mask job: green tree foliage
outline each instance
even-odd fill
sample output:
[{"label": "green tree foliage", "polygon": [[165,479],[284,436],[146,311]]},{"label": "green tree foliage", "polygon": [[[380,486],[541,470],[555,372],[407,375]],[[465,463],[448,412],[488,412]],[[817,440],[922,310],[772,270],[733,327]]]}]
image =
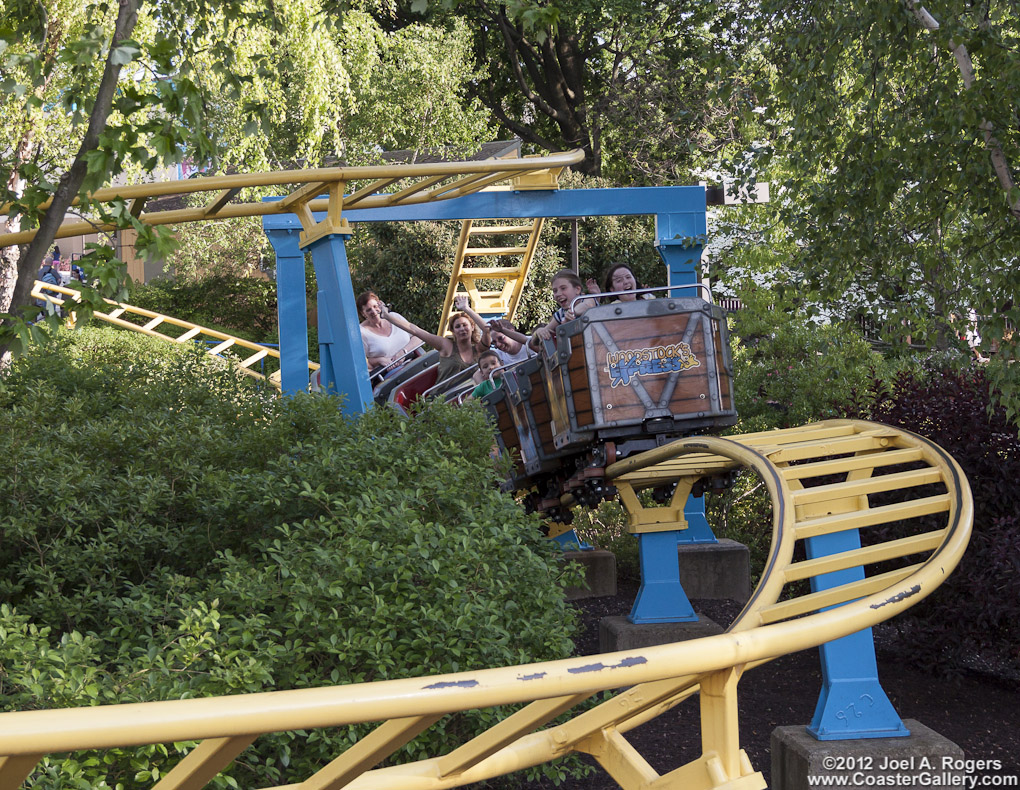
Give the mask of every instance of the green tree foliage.
[{"label": "green tree foliage", "polygon": [[[380,408],[354,422],[341,415],[334,399],[305,396],[276,400],[222,364],[191,351],[103,329],[64,335],[56,346],[21,357],[0,384],[0,440],[5,457],[0,523],[0,630],[0,682],[5,710],[181,698],[378,680],[564,657],[572,650],[573,613],[564,603],[562,584],[578,580],[559,569],[557,550],[540,536],[539,523],[498,490],[498,476],[488,458],[492,436],[480,409],[429,408],[412,421]],[[334,758],[365,727],[260,737],[213,786],[287,783]],[[34,788],[141,786],[169,769],[192,744],[47,757],[30,780]],[[445,745],[494,722],[499,710],[452,716],[405,748],[395,760],[440,753]]]},{"label": "green tree foliage", "polygon": [[[1020,91],[1017,43],[1020,21],[1015,9],[1003,4],[974,5],[948,0],[927,6],[939,29],[924,24],[916,3],[858,6],[764,1],[748,23],[768,22],[763,33],[771,43],[761,73],[768,78],[766,118],[774,130],[770,145],[757,149],[785,169],[779,216],[798,244],[791,266],[805,274],[804,294],[847,314],[857,312],[880,318],[890,330],[943,347],[965,328],[971,311],[986,319],[981,328],[986,344],[999,343],[1015,359],[1015,341],[1008,338],[1007,323],[1020,320],[1016,251],[1020,233],[1020,214],[1015,209],[1018,194],[1010,176],[1020,161],[1020,143],[1012,97]],[[998,385],[1014,418],[1018,412],[1016,374],[1004,366]]]},{"label": "green tree foliage", "polygon": [[398,15],[381,21],[397,28],[421,17],[434,24],[456,25],[463,19],[474,33],[475,61],[488,72],[488,79],[475,83],[474,94],[488,109],[495,123],[526,142],[548,151],[583,148],[587,156],[579,170],[588,174],[605,173],[639,182],[662,182],[686,174],[692,160],[732,138],[733,128],[726,119],[735,83],[727,76],[720,80],[720,64],[735,61],[731,51],[736,42],[730,10],[723,4],[648,4],[633,2],[540,3],[528,1],[500,4],[446,0],[430,3],[419,0],[397,4]]},{"label": "green tree foliage", "polygon": [[232,276],[228,274],[215,274],[206,277],[191,279],[157,279],[144,286],[135,286],[130,297],[130,304],[211,328],[215,328],[255,342],[278,342],[277,296],[275,283],[264,278]]},{"label": "green tree foliage", "polygon": [[[137,0],[119,4],[117,14],[103,1],[65,8],[55,0],[42,4],[14,3],[4,7],[0,22],[0,78],[5,89],[0,116],[5,121],[1,148],[6,177],[0,203],[9,204],[10,221],[40,232],[18,255],[8,254],[6,272],[18,271],[12,302],[14,311],[28,303],[32,280],[68,208],[79,198],[82,213],[138,231],[137,252],[166,259],[174,247],[171,230],[147,228],[122,202],[108,208],[89,204],[86,194],[118,177],[135,179],[186,160],[196,167],[258,169],[287,167],[300,160],[314,164],[340,156],[353,163],[377,158],[381,145],[422,149],[452,144],[468,147],[489,136],[485,112],[464,97],[464,84],[484,76],[468,59],[468,35],[462,24],[441,31],[417,24],[395,33],[384,32],[367,14],[352,10],[341,25],[330,26],[323,17],[320,0],[300,0],[285,4],[232,0],[211,5],[184,0],[158,4]],[[105,246],[87,258],[83,267],[105,296],[118,292],[123,281],[124,267]],[[28,335],[23,325],[8,319],[7,342]],[[183,268],[213,264],[213,255],[204,261],[191,249]],[[245,257],[260,255],[254,244],[245,244]],[[98,305],[98,295],[86,288],[87,302]]]}]

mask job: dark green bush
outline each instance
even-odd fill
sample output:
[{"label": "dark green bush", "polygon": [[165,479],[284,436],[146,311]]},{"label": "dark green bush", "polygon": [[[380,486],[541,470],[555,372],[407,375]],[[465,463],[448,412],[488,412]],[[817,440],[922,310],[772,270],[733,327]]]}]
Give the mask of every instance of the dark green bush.
[{"label": "dark green bush", "polygon": [[[563,576],[555,547],[541,537],[538,523],[497,489],[498,476],[489,461],[490,433],[480,409],[435,406],[412,421],[380,408],[355,421],[340,415],[335,400],[306,396],[277,400],[222,364],[191,351],[108,330],[83,330],[19,359],[0,385],[0,438],[6,458],[0,504],[0,629],[0,682],[5,710],[191,697],[395,678],[564,657],[571,652],[574,615],[563,603]],[[337,729],[305,739],[293,734],[261,737],[215,786],[285,783],[328,761],[365,728]],[[33,777],[34,787],[138,785],[173,764],[187,744],[136,751],[48,758]],[[423,734],[395,759],[434,754],[497,718],[499,710],[454,716]]]},{"label": "dark green bush", "polygon": [[[1020,441],[1002,406],[991,408],[990,391],[984,368],[974,363],[964,370],[944,367],[945,359],[936,359],[936,365],[927,364],[897,377],[890,391],[883,393],[871,412],[873,419],[919,433],[941,446],[958,462],[967,477],[974,497],[975,519],[972,540],[959,566],[937,591],[896,621],[904,640],[902,648],[914,663],[946,672],[973,665],[976,655],[1007,662],[1014,672],[1020,667],[1020,509]],[[880,538],[898,537],[895,526],[889,526]]]},{"label": "dark green bush", "polygon": [[128,301],[133,305],[204,326],[218,329],[255,342],[277,343],[278,329],[276,281],[255,277],[213,275],[194,279],[157,279],[145,285],[135,285]]}]

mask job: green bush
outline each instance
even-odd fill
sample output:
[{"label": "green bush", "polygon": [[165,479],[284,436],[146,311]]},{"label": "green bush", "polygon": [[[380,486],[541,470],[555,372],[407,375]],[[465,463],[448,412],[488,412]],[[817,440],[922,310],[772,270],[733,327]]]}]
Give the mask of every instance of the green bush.
[{"label": "green bush", "polygon": [[[497,489],[498,476],[488,458],[491,434],[480,409],[436,405],[412,421],[380,408],[355,421],[341,415],[334,399],[306,396],[278,400],[225,365],[189,350],[110,330],[82,330],[18,359],[0,385],[0,440],[5,457],[0,505],[0,631],[0,682],[4,711],[180,698],[315,686],[437,673],[565,657],[571,653],[574,612],[563,603],[562,585],[579,581],[559,568],[555,546],[541,538],[539,524]],[[286,783],[329,761],[367,727],[261,737],[213,786]],[[190,744],[48,757],[31,779],[35,788],[136,786],[166,771]],[[489,710],[450,717],[399,752],[394,761],[441,752],[506,712]],[[550,766],[549,776],[562,776],[563,766]]]},{"label": "green bush", "polygon": [[133,305],[204,326],[217,329],[254,342],[277,343],[278,329],[276,283],[271,280],[255,277],[224,275],[213,275],[194,279],[157,279],[145,285],[135,285],[128,300]]}]

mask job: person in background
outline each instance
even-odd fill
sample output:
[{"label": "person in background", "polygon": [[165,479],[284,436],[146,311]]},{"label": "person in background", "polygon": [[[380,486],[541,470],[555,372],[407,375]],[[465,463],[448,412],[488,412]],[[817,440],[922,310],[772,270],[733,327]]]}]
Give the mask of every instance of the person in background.
[{"label": "person in background", "polygon": [[513,323],[505,319],[497,319],[489,322],[490,330],[493,344],[498,355],[502,366],[506,366],[523,361],[536,354],[535,352],[527,347],[529,338],[517,330]]},{"label": "person in background", "polygon": [[[454,301],[455,308],[460,311],[452,314],[447,325],[452,336],[441,337],[419,327],[398,314],[392,313],[382,304],[382,318],[390,321],[396,327],[419,339],[440,352],[440,359],[437,383],[452,377],[477,363],[480,356],[489,346],[491,338],[487,325],[470,309],[467,295],[458,295]],[[479,324],[485,329],[480,329]]]},{"label": "person in background", "polygon": [[586,299],[574,303],[577,298],[583,294],[583,286],[578,276],[572,271],[568,269],[562,269],[553,276],[551,283],[553,297],[559,307],[554,313],[549,323],[537,329],[529,342],[530,347],[538,349],[540,341],[552,339],[557,326],[567,321],[572,320],[596,304],[596,300]]},{"label": "person in background", "polygon": [[[357,309],[363,320],[360,325],[360,329],[369,370],[382,366],[389,366],[403,359],[407,353],[421,345],[420,341],[390,321],[384,320],[383,313],[385,306],[374,292],[368,291],[359,295],[356,300]],[[396,313],[392,313],[399,318],[404,318]],[[388,373],[395,372],[395,368]]]},{"label": "person in background", "polygon": [[[629,265],[624,263],[614,263],[608,270],[604,279],[604,287],[600,293],[610,293],[624,291],[639,290],[647,286],[640,284]],[[621,294],[613,299],[609,304],[656,298],[650,293],[643,294]],[[588,293],[599,293],[599,287],[594,279],[588,279],[587,283]]]},{"label": "person in background", "polygon": [[481,382],[472,391],[468,398],[481,398],[490,393],[502,384],[502,375],[493,372],[501,367],[499,356],[496,351],[490,349],[480,354],[478,363]]}]

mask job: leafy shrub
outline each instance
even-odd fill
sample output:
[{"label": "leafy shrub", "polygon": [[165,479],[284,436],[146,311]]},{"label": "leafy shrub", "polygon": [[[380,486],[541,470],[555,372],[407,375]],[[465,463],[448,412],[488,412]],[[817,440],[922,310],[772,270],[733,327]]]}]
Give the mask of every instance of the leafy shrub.
[{"label": "leafy shrub", "polygon": [[[402,677],[564,657],[570,653],[574,614],[563,602],[562,586],[579,580],[559,569],[556,548],[541,537],[537,521],[500,492],[488,454],[491,434],[480,409],[435,406],[411,421],[380,408],[355,421],[340,415],[335,400],[309,396],[275,399],[226,366],[189,350],[110,330],[82,330],[18,360],[0,384],[0,442],[6,458],[0,504],[0,630],[0,682],[5,710],[182,698]],[[261,737],[214,785],[287,783],[334,758],[365,727]],[[35,787],[140,785],[168,770],[188,744],[46,758],[32,778]],[[396,760],[437,753],[503,715],[491,710],[450,717],[405,747]],[[550,776],[562,776],[563,766],[550,766]]]},{"label": "leafy shrub", "polygon": [[[784,303],[756,293],[741,293],[744,306],[732,319],[732,337],[735,399],[740,422],[727,433],[739,434],[796,426],[823,419],[846,417],[868,410],[887,374],[888,364],[850,325],[815,325]],[[717,536],[731,538],[749,546],[751,554],[752,582],[759,578],[771,545],[771,502],[763,483],[756,475],[745,470],[723,494],[709,493],[706,497],[707,517]]]},{"label": "leafy shrub", "polygon": [[733,316],[732,338],[736,403],[740,422],[733,431],[743,433],[795,426],[817,420],[844,416],[861,411],[874,396],[872,389],[875,382],[884,380],[888,366],[851,324],[814,324],[805,319],[793,308],[753,294],[743,295],[744,307]]},{"label": "leafy shrub", "polygon": [[129,299],[131,304],[183,320],[224,331],[254,342],[276,342],[278,331],[276,285],[274,281],[256,277],[217,275],[175,280],[157,279],[145,285],[135,285]]}]

